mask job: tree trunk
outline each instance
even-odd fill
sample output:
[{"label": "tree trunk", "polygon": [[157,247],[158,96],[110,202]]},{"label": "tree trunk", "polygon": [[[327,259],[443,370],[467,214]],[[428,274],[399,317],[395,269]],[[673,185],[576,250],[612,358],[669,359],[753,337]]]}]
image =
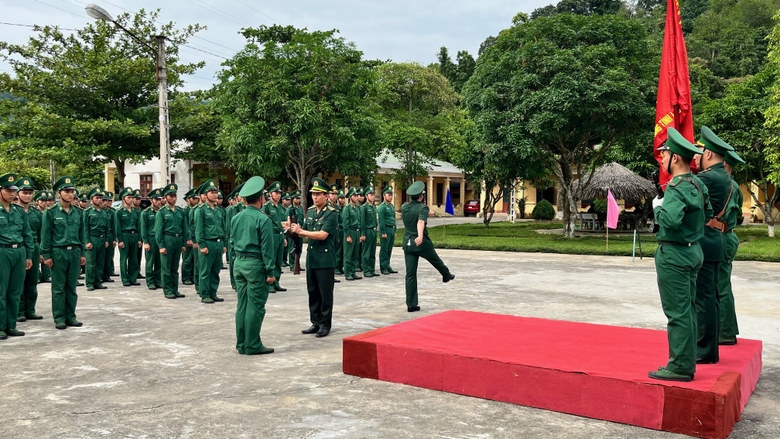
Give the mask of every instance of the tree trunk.
[{"label": "tree trunk", "polygon": [[564,239],[574,238],[575,226],[575,221],[576,215],[572,214],[575,212],[576,201],[574,197],[572,185],[573,181],[573,177],[571,167],[568,162],[561,159],[559,162],[561,165],[554,170],[560,189],[559,199],[561,204],[559,207],[563,213],[563,219]]},{"label": "tree trunk", "polygon": [[[121,188],[125,188],[125,176],[126,178],[125,169],[125,164],[124,160],[117,158],[116,157],[113,161],[115,165],[119,179],[119,184]],[[115,193],[120,191],[115,188]]]},{"label": "tree trunk", "polygon": [[493,191],[493,187],[495,187],[497,182],[493,182],[494,186],[488,189],[486,182],[485,185],[485,191],[486,197],[483,206],[483,223],[486,228],[489,227],[490,222],[491,222],[495,212],[495,207],[499,199],[503,197],[504,190],[499,185],[499,193],[494,195]]},{"label": "tree trunk", "polygon": [[765,182],[761,188],[765,201],[764,203],[759,202],[757,195],[752,189],[751,185],[747,185],[748,192],[756,205],[762,213],[764,217],[764,221],[767,225],[767,232],[769,237],[775,237],[774,231],[775,217],[773,213],[775,202],[777,201],[778,193],[776,189],[773,192],[771,198],[769,195],[769,185]]}]

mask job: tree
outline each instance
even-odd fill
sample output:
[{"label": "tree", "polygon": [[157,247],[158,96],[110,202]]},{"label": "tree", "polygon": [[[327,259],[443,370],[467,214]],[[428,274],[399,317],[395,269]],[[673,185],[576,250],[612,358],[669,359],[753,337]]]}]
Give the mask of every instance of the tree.
[{"label": "tree", "polygon": [[467,51],[463,50],[458,52],[456,58],[457,64],[452,62],[446,47],[442,47],[437,57],[439,62],[439,71],[450,83],[456,92],[460,93],[462,87],[469,78],[473,74],[476,63],[474,59]]},{"label": "tree", "polygon": [[[476,71],[464,87],[464,100],[484,142],[510,148],[526,163],[532,162],[542,164],[558,181],[564,221],[564,235],[569,238],[574,236],[574,214],[579,194],[588,185],[593,172],[613,145],[640,130],[648,130],[653,118],[658,67],[656,63],[646,62],[650,46],[642,24],[613,16],[560,14],[517,24],[501,32],[497,40],[478,60]],[[583,180],[575,194],[573,183],[575,173]]]},{"label": "tree", "polygon": [[224,63],[214,93],[214,107],[222,119],[222,125],[216,140],[240,175],[275,176],[285,171],[301,190],[306,189],[312,177],[318,173],[338,170],[346,174],[356,168],[376,167],[375,159],[380,149],[376,138],[379,125],[374,102],[375,62],[365,61],[354,45],[337,36],[337,31],[313,31],[275,25],[244,29],[241,33],[248,41],[244,49]]},{"label": "tree", "polygon": [[[123,185],[125,160],[143,160],[157,155],[159,139],[155,55],[112,23],[98,21],[67,35],[55,27],[35,27],[36,34],[24,46],[0,42],[0,53],[13,67],[15,77],[0,76],[0,89],[25,100],[14,107],[14,118],[5,119],[3,131],[14,133],[13,144],[20,149],[19,153],[34,157],[51,157],[62,165],[72,162],[73,157],[99,164],[104,161],[114,161]],[[180,76],[194,72],[205,63],[179,63],[179,47],[203,27],[197,24],[178,29],[171,23],[157,25],[158,11],[146,13],[143,9],[135,14],[123,14],[115,18],[117,22],[153,46],[152,36],[165,34],[167,42],[166,61],[169,88],[172,98],[183,83]]]},{"label": "tree", "polygon": [[567,13],[571,13],[581,15],[597,15],[614,14],[618,12],[623,4],[621,0],[561,0],[556,6],[550,5],[534,10],[531,15],[531,19],[543,17],[550,17],[558,14]]}]

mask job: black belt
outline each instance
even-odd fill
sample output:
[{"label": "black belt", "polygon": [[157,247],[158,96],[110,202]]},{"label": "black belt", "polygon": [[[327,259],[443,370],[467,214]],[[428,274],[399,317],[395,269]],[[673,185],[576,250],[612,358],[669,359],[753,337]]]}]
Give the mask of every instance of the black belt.
[{"label": "black belt", "polygon": [[167,232],[163,234],[166,236],[181,237],[184,235],[180,233],[169,233]]},{"label": "black belt", "polygon": [[204,239],[204,241],[217,242],[221,242],[225,239],[223,238],[218,238],[216,239]]},{"label": "black belt", "polygon": [[668,241],[658,241],[658,244],[663,245],[679,246],[684,247],[690,247],[695,244],[698,244],[696,243],[683,243]]},{"label": "black belt", "polygon": [[5,248],[16,249],[24,246],[22,245],[24,244],[20,243],[18,244],[0,244],[0,248]]},{"label": "black belt", "polygon": [[69,245],[67,246],[54,246],[54,248],[58,248],[68,250],[72,250],[79,247],[80,246],[74,245]]},{"label": "black belt", "polygon": [[123,230],[122,233],[132,234],[136,234],[138,233],[137,231]]},{"label": "black belt", "polygon": [[262,259],[262,256],[258,254],[257,256],[256,254],[242,253],[236,252],[236,258],[249,259]]},{"label": "black belt", "polygon": [[358,231],[362,230],[360,228],[356,228],[350,227],[349,230]]},{"label": "black belt", "polygon": [[106,236],[103,234],[96,234],[90,233],[90,237],[97,237],[102,238]]}]

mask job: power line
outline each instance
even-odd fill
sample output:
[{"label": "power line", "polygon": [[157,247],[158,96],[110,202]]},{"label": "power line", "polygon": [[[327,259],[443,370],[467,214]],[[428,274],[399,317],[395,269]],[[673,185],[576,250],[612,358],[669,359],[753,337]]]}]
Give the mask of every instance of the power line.
[{"label": "power line", "polygon": [[224,57],[224,56],[213,53],[187,44],[181,44],[180,46],[188,47],[188,48],[216,57],[226,60],[229,58]]},{"label": "power line", "polygon": [[32,0],[36,2],[59,10],[78,17],[80,18],[84,18],[84,16],[72,12],[58,7],[44,2],[40,0]]},{"label": "power line", "polygon": [[201,7],[206,10],[210,12],[216,13],[240,25],[245,25],[252,26],[252,24],[242,20],[227,13],[223,12],[216,8],[206,3],[199,0],[187,0],[191,3]]},{"label": "power line", "polygon": [[233,0],[240,4],[264,16],[270,19],[275,23],[279,21],[256,9],[249,5],[238,0]]},{"label": "power line", "polygon": [[16,26],[21,27],[29,27],[27,28],[42,27],[49,26],[53,27],[57,27],[57,29],[62,30],[72,31],[76,31],[79,29],[69,28],[60,27],[57,25],[38,25],[22,24],[16,23],[0,22],[0,25]]}]

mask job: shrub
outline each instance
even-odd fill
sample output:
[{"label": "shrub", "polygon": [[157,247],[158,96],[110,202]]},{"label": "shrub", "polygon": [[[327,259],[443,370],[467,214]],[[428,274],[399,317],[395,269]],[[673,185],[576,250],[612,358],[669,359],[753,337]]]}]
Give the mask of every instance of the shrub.
[{"label": "shrub", "polygon": [[532,211],[531,215],[534,220],[541,221],[549,221],[555,218],[555,210],[550,202],[546,200],[541,200],[543,201],[538,202]]},{"label": "shrub", "polygon": [[608,203],[606,199],[598,199],[593,201],[594,212],[599,213],[607,213]]}]

